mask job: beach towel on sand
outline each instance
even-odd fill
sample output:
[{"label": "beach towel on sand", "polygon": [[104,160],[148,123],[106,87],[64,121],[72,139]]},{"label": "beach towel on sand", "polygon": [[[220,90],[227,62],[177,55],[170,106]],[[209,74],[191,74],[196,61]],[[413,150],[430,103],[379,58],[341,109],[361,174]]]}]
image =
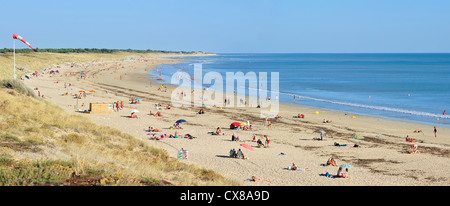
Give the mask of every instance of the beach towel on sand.
[{"label": "beach towel on sand", "polygon": [[[309,169],[305,168],[296,168],[298,169],[293,171],[311,171]],[[288,170],[293,170],[292,166],[290,166],[289,165]]]}]

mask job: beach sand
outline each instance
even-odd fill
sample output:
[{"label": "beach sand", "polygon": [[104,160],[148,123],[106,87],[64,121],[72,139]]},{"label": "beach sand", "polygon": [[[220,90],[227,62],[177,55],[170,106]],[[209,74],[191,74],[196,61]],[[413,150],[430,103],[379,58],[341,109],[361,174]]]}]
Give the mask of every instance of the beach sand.
[{"label": "beach sand", "polygon": [[[150,142],[155,146],[166,150],[172,158],[177,158],[178,150],[183,148],[189,151],[189,158],[180,161],[210,169],[230,179],[234,179],[243,185],[262,186],[293,186],[314,185],[318,186],[353,185],[363,186],[392,185],[401,186],[424,185],[450,185],[449,173],[450,169],[450,128],[438,127],[438,136],[434,137],[433,126],[422,124],[353,114],[307,107],[292,104],[280,103],[280,119],[272,119],[272,129],[264,127],[264,120],[259,113],[266,108],[232,107],[206,107],[206,114],[196,114],[201,109],[197,107],[183,107],[170,110],[163,109],[171,103],[171,95],[176,86],[166,85],[168,92],[158,91],[159,85],[157,80],[147,78],[149,72],[158,65],[175,63],[179,60],[159,58],[166,55],[157,55],[143,59],[116,61],[78,62],[79,68],[71,68],[69,64],[60,65],[59,74],[51,75],[47,73],[25,81],[27,85],[38,90],[45,99],[54,103],[73,113],[79,113],[76,109],[77,101],[72,95],[81,90],[97,92],[87,92],[87,97],[78,100],[78,108],[84,110],[89,109],[89,103],[110,103],[118,101],[124,101],[124,110],[110,114],[80,114],[88,117],[98,124],[111,126]],[[326,172],[335,176],[339,167],[331,166],[322,166],[330,157],[334,157],[338,165],[349,164],[355,166],[347,171],[351,178],[333,178],[325,177]],[[150,140],[150,135],[145,131],[149,126],[160,129],[165,134],[191,134],[196,139],[176,138],[165,138],[161,140]],[[240,131],[228,129],[231,122],[248,122],[258,131]],[[417,142],[420,154],[404,154],[414,143],[404,141],[407,135],[424,143]],[[257,148],[256,143],[251,141],[254,134],[265,143],[264,135],[268,135],[270,142],[270,148]],[[248,160],[229,158],[230,149],[242,149]],[[188,122],[182,124],[183,129],[169,129],[177,119],[184,119]],[[161,112],[164,117],[156,117],[149,115],[149,111],[156,113],[155,104],[162,104]],[[294,163],[301,168],[308,168],[312,171],[295,171],[286,169]],[[357,144],[362,147],[334,147],[335,142],[342,144]],[[321,129],[327,132],[324,136],[325,141],[312,140],[321,136],[316,131]],[[138,119],[128,118],[132,109],[139,110]],[[219,126],[226,135],[220,136],[207,133],[215,131]],[[271,182],[256,182],[246,181],[253,176]],[[87,72],[87,79],[80,79],[79,67]],[[243,142],[230,141],[232,133],[238,135]],[[139,104],[129,104],[132,97],[144,100]],[[254,152],[242,147],[242,142],[253,146]],[[291,118],[300,113],[305,114],[306,118],[302,119]],[[352,138],[356,134],[364,135],[365,139],[360,140]],[[332,120],[332,123],[322,123],[323,119]],[[425,133],[414,133],[414,130],[421,130]],[[66,89],[64,83],[72,85]],[[66,91],[70,95],[63,95]]]}]

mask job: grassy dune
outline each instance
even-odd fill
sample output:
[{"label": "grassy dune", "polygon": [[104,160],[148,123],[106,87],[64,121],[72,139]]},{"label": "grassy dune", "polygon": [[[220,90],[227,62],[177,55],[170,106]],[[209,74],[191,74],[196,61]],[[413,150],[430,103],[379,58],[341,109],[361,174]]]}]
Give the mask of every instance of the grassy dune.
[{"label": "grassy dune", "polygon": [[[27,89],[19,89],[21,82],[8,80],[2,82],[0,86],[0,185],[237,185],[237,183],[228,180],[212,171],[185,164],[170,157],[165,151],[149,146],[146,142],[113,128],[97,125],[81,115],[71,114],[47,101],[28,95]],[[37,69],[50,65],[64,62],[85,61],[102,58],[121,58],[128,54],[77,54],[72,56],[67,54],[32,53],[28,56],[22,55],[20,65],[30,69]],[[0,57],[0,74],[5,75],[13,74],[5,66],[9,59],[8,54]],[[5,88],[5,82],[13,82],[15,88]]]}]

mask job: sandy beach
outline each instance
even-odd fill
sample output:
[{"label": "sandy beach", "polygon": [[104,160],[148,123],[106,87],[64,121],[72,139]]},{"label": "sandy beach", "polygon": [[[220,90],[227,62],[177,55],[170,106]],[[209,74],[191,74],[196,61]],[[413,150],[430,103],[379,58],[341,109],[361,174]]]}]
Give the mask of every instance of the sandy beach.
[{"label": "sandy beach", "polygon": [[[71,112],[87,116],[98,124],[111,126],[149,142],[154,146],[165,149],[173,158],[177,158],[178,150],[183,148],[189,151],[189,158],[180,160],[187,163],[213,170],[226,177],[250,186],[339,186],[344,185],[357,186],[412,186],[417,185],[430,186],[450,185],[449,173],[450,169],[450,128],[439,127],[435,138],[432,125],[421,124],[307,107],[283,103],[280,103],[280,119],[271,118],[272,128],[265,127],[264,120],[259,114],[264,108],[236,107],[207,107],[205,114],[197,114],[200,108],[188,107],[165,109],[171,102],[171,96],[175,86],[166,84],[167,92],[158,90],[161,86],[155,78],[148,78],[148,73],[158,65],[176,63],[180,60],[162,58],[170,55],[154,55],[156,56],[128,60],[81,62],[66,63],[53,68],[60,72],[55,74],[49,74],[50,68],[36,77],[23,81],[32,88],[36,88],[45,99]],[[123,100],[124,109],[110,114],[83,114],[76,109],[87,110],[90,103],[111,103]],[[337,165],[350,164],[355,167],[348,170],[349,178],[332,178],[324,176],[327,172],[332,175],[337,175],[338,166],[323,166],[331,156],[335,158]],[[164,138],[160,140],[151,140],[151,135],[145,130],[150,127],[160,129],[162,134],[189,134],[197,138]],[[230,130],[229,126],[232,122],[248,122],[257,131]],[[264,134],[270,138],[270,148],[258,148],[256,142],[252,142],[253,135],[265,142]],[[230,149],[241,149],[248,159],[229,158]],[[184,129],[169,129],[179,118],[188,121],[180,126]],[[413,144],[417,144],[420,153],[412,154],[402,153],[410,148]],[[86,97],[76,100],[73,95],[78,94],[80,90],[87,91],[95,90],[95,92],[87,92]],[[305,171],[296,171],[287,169],[294,163],[300,168],[309,168]],[[319,137],[318,130],[325,130],[324,141],[312,140]],[[139,110],[138,118],[128,118],[132,109]],[[132,97],[143,99],[139,104],[129,104]],[[334,143],[352,145],[356,144],[361,147],[337,147]],[[211,135],[217,128],[221,128],[225,135]],[[247,181],[253,176],[266,181],[260,182]],[[149,115],[150,111],[155,114],[159,110],[162,114],[162,118]],[[404,141],[407,135],[417,140],[413,143]],[[254,151],[241,147],[243,143],[251,145]],[[86,72],[86,79],[80,78],[79,70]],[[239,136],[240,142],[232,141],[232,134]],[[354,134],[363,135],[365,139],[353,139]],[[305,114],[305,118],[292,118],[298,114]],[[154,104],[161,104],[161,108],[157,111]],[[332,123],[323,123],[323,119],[332,120]],[[420,129],[424,133],[414,133]]]}]

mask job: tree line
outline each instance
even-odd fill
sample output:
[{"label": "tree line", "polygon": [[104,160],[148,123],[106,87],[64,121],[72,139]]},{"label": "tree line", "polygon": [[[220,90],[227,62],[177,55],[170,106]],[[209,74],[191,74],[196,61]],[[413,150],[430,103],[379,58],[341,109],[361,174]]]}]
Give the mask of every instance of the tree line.
[{"label": "tree line", "polygon": [[[16,49],[15,52],[18,53],[44,52],[53,53],[109,53],[120,52],[141,53],[182,53],[186,54],[197,53],[194,51],[175,51],[155,50],[147,49],[147,50],[125,49],[108,49],[102,48],[104,49],[92,48],[46,48],[42,49],[36,48],[34,51],[30,49]],[[5,49],[0,49],[0,53],[4,53],[13,52],[13,48],[3,48]]]}]

